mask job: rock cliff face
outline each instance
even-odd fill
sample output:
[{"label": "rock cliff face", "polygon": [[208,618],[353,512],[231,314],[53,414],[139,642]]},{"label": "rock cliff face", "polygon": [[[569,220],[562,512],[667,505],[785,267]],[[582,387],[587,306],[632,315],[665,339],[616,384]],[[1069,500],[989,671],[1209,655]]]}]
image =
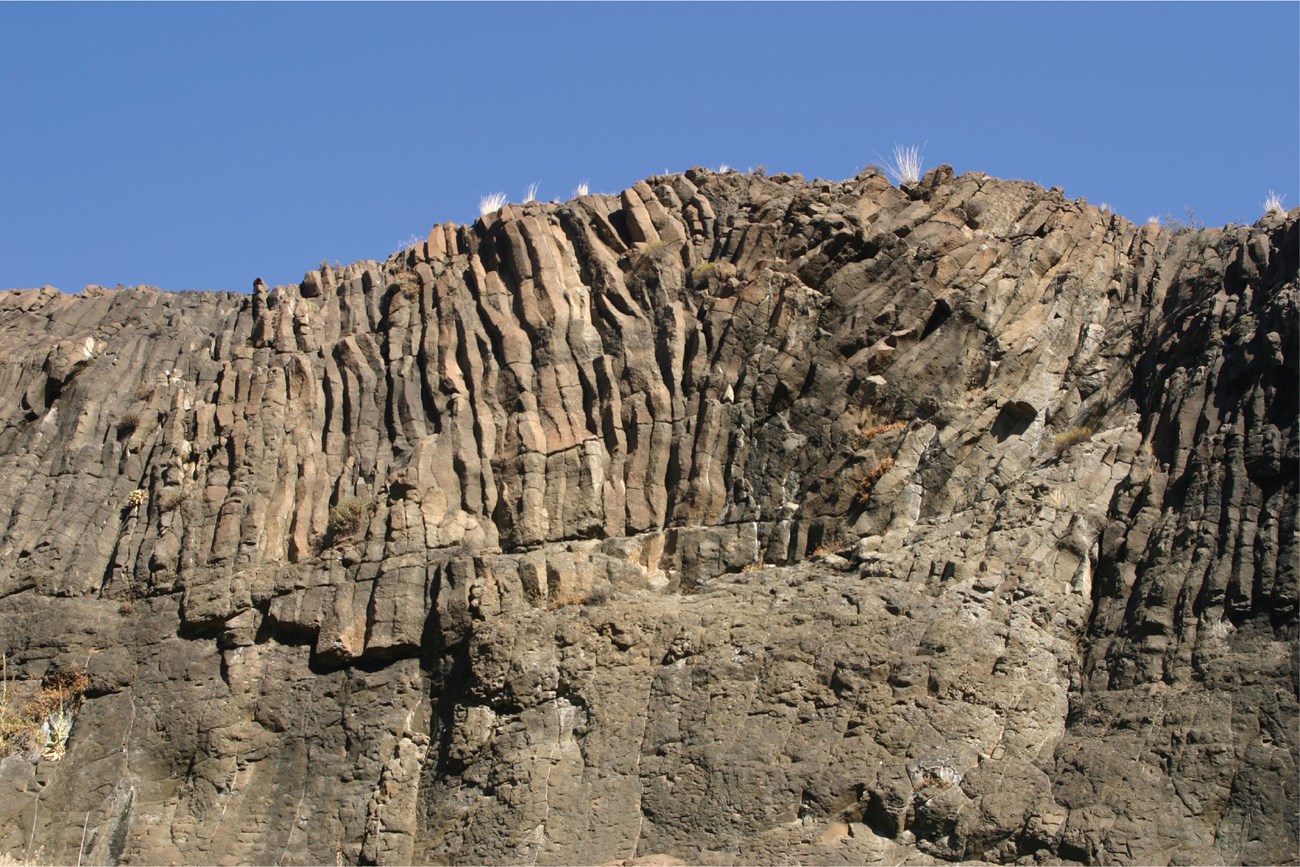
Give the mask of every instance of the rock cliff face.
[{"label": "rock cliff face", "polygon": [[1158,864],[1297,861],[1297,528],[1300,211],[1243,227],[1184,233],[1133,224],[1051,190],[941,168],[902,190],[871,172],[841,183],[696,170],[561,204],[509,205],[469,227],[439,226],[417,247],[247,296],[128,290],[0,292],[0,642],[13,706],[51,677],[83,670],[89,683],[58,762],[19,748],[0,762],[0,853],[63,863],[600,863],[655,855],[694,863],[1061,862]]}]

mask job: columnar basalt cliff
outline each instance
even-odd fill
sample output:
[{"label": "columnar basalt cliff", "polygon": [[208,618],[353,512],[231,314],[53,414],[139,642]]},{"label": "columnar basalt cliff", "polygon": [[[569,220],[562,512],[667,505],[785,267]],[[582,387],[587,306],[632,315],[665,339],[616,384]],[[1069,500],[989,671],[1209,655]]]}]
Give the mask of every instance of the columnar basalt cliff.
[{"label": "columnar basalt cliff", "polygon": [[939,860],[1039,863],[1294,863],[1297,859],[1297,529],[1300,212],[1200,233],[1136,225],[1053,190],[940,168],[901,190],[873,171],[840,183],[700,170],[643,181],[620,195],[506,206],[469,227],[446,225],[390,259],[310,272],[299,285],[225,296],[136,289],[0,292],[0,632],[10,704],[77,670],[89,678],[60,759],[14,744],[0,764],[0,854],[63,863],[922,863]]}]

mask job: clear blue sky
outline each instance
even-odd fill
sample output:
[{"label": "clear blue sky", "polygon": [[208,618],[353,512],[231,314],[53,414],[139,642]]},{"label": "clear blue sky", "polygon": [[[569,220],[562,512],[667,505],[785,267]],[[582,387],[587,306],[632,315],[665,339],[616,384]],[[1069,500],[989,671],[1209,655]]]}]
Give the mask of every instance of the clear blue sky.
[{"label": "clear blue sky", "polygon": [[888,4],[630,4],[0,3],[0,289],[51,284],[72,292],[92,283],[248,291],[254,278],[293,284],[320,262],[380,258],[441,220],[475,220],[480,196],[500,190],[518,202],[530,181],[540,183],[539,199],[567,198],[582,179],[596,192],[617,192],[646,175],[724,163],[842,180],[900,144],[925,144],[925,163],[1054,185],[1139,221],[1190,206],[1203,223],[1253,222],[1269,189],[1300,205],[1300,3]]}]

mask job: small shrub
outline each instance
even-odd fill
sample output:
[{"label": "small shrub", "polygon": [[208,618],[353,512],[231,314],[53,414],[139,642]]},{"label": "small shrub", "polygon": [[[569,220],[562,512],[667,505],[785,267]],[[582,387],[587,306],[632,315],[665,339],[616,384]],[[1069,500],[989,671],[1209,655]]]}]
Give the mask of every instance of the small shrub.
[{"label": "small shrub", "polygon": [[330,538],[335,539],[349,537],[360,529],[368,511],[366,501],[357,497],[350,497],[342,500],[330,510],[328,520],[327,528]]},{"label": "small shrub", "polygon": [[134,392],[134,399],[141,401],[145,401],[152,397],[154,389],[150,383],[142,382],[136,388]]},{"label": "small shrub", "polygon": [[855,502],[859,505],[863,505],[868,501],[876,483],[894,466],[894,458],[890,456],[877,463],[859,482],[855,495]]},{"label": "small shrub", "polygon": [[170,512],[180,507],[190,497],[190,490],[181,486],[168,486],[163,489],[159,496],[159,506],[162,512]]},{"label": "small shrub", "polygon": [[613,597],[613,588],[604,584],[593,587],[582,604],[589,607],[593,607],[603,605],[610,601]]},{"label": "small shrub", "polygon": [[135,409],[129,409],[122,414],[117,424],[118,438],[124,438],[129,437],[139,426],[141,419],[141,413]]},{"label": "small shrub", "polygon": [[607,585],[598,585],[585,590],[566,590],[558,592],[547,599],[546,608],[553,611],[561,608],[578,606],[589,607],[595,607],[603,605],[612,600],[614,596],[613,588]]},{"label": "small shrub", "polygon": [[126,502],[128,507],[132,508],[136,508],[146,503],[148,499],[148,491],[142,488],[138,488],[133,490],[128,494]]},{"label": "small shrub", "polygon": [[7,657],[0,657],[0,755],[7,755],[17,751],[40,751],[46,760],[57,761],[63,756],[75,712],[89,686],[89,676],[75,668],[47,675],[32,696],[25,701],[20,700],[18,683],[8,678]]},{"label": "small shrub", "polygon": [[1093,429],[1086,427],[1074,427],[1054,437],[1053,446],[1055,453],[1059,455],[1075,445],[1088,440],[1093,435]]},{"label": "small shrub", "polygon": [[661,260],[667,258],[673,251],[669,241],[661,239],[655,241],[649,242],[637,252],[637,257],[638,261],[652,260]]},{"label": "small shrub", "polygon": [[670,242],[662,239],[648,243],[633,254],[632,265],[632,273],[643,277],[650,272],[655,263],[666,261],[674,255],[675,249]]},{"label": "small shrub", "polygon": [[1170,213],[1166,213],[1163,218],[1152,218],[1172,230],[1177,234],[1184,234],[1204,230],[1205,223],[1197,218],[1190,206],[1185,206],[1186,219],[1179,218]]},{"label": "small shrub", "polygon": [[44,740],[42,754],[43,758],[50,761],[59,761],[66,752],[66,743],[72,727],[72,715],[61,706],[44,719],[41,730]]},{"label": "small shrub", "polygon": [[415,246],[423,242],[422,238],[413,233],[406,238],[397,242],[393,249],[393,253],[397,253]]},{"label": "small shrub", "polygon": [[706,277],[711,274],[716,270],[716,263],[711,261],[707,261],[697,265],[692,268],[691,273],[692,278],[699,279]]},{"label": "small shrub", "polygon": [[1226,338],[1229,342],[1245,344],[1251,339],[1256,331],[1256,321],[1252,313],[1246,312],[1240,316],[1227,333]]},{"label": "small shrub", "polygon": [[1214,620],[1206,630],[1209,637],[1221,641],[1227,640],[1235,630],[1234,624],[1226,620]]},{"label": "small shrub", "polygon": [[420,291],[420,285],[419,280],[413,273],[405,272],[397,276],[389,286],[389,290],[406,297],[410,297],[417,296]]}]

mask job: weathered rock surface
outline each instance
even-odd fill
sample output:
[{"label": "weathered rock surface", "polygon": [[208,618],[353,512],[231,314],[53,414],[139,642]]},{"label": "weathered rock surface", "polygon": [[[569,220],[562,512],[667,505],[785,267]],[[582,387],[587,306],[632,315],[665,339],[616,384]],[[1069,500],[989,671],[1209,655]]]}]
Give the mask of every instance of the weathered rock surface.
[{"label": "weathered rock surface", "polygon": [[1188,233],[1132,224],[1050,190],[940,169],[902,191],[871,172],[841,183],[696,170],[560,205],[510,205],[470,227],[439,226],[416,248],[247,296],[94,289],[73,297],[48,289],[0,293],[0,644],[17,694],[50,672],[84,668],[92,684],[58,763],[19,753],[0,761],[0,852],[68,863],[933,863],[1294,863],[1297,859],[1297,528],[1300,211],[1241,227]]}]

